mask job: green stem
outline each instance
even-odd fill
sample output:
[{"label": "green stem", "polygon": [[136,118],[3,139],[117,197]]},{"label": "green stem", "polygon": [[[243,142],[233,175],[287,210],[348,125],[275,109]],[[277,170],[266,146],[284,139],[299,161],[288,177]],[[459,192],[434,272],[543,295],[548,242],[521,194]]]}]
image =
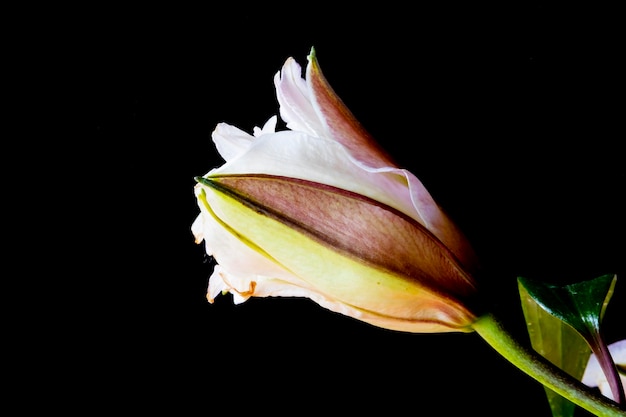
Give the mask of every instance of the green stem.
[{"label": "green stem", "polygon": [[621,409],[619,405],[610,399],[599,394],[548,361],[536,352],[523,346],[511,336],[509,332],[504,329],[499,321],[490,313],[479,318],[473,325],[474,330],[490,345],[505,358],[514,365],[545,386],[579,406],[596,415],[610,417],[626,416],[626,410]]}]

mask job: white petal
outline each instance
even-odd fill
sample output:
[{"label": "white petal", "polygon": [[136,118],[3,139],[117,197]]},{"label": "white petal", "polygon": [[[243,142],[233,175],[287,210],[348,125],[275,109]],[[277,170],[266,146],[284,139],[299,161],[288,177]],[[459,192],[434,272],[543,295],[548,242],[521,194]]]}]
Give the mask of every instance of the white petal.
[{"label": "white petal", "polygon": [[275,130],[277,122],[277,116],[273,116],[264,124],[263,128],[254,127],[253,133],[254,137],[258,137],[262,135],[267,134],[275,133]]},{"label": "white petal", "polygon": [[212,133],[212,138],[218,151],[224,160],[227,161],[246,151],[254,140],[254,137],[238,128],[225,123],[219,123]]},{"label": "white petal", "polygon": [[207,298],[209,302],[213,303],[215,298],[223,292],[229,290],[228,286],[224,280],[223,281],[222,268],[220,265],[216,265],[210,278],[208,288],[207,294]]},{"label": "white petal", "polygon": [[306,133],[312,136],[321,136],[325,130],[314,109],[310,98],[309,91],[306,81],[302,77],[302,67],[292,58],[288,58],[281,71],[275,74],[274,81],[277,97],[280,107],[280,114],[289,129]]},{"label": "white petal", "polygon": [[204,216],[203,214],[199,214],[196,218],[192,224],[191,229],[193,235],[194,235],[196,244],[200,244],[204,239],[204,233],[203,220]]}]

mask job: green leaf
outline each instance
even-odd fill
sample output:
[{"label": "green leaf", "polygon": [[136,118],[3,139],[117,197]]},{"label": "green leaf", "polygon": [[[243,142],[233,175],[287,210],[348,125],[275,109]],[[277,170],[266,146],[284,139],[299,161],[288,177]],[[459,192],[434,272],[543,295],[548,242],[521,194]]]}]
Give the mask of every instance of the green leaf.
[{"label": "green leaf", "polygon": [[[518,279],[520,295],[530,337],[533,348],[553,363],[580,380],[591,351],[596,354],[609,381],[617,379],[616,369],[605,343],[601,336],[600,325],[608,304],[613,293],[617,277],[613,275],[604,275],[594,279],[561,286],[549,284],[520,277]],[[572,417],[574,407],[564,403],[565,399],[557,400],[557,394],[547,392],[554,417]],[[614,386],[615,391],[620,387]]]},{"label": "green leaf", "polygon": [[[582,378],[586,364],[591,352],[587,343],[573,328],[549,313],[534,300],[518,280],[521,303],[533,349],[558,367],[579,380]],[[553,417],[573,417],[577,405],[544,386]]]},{"label": "green leaf", "polygon": [[531,297],[545,310],[574,328],[587,340],[599,332],[600,323],[613,292],[617,277],[613,275],[604,275],[594,279],[561,286],[549,284],[520,277],[517,281],[525,287]]}]

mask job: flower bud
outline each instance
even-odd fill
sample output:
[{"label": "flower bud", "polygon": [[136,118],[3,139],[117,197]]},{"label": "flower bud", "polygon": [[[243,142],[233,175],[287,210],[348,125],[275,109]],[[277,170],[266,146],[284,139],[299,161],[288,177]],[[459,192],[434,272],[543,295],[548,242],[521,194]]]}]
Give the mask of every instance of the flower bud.
[{"label": "flower bud", "polygon": [[477,285],[471,273],[478,267],[475,255],[465,238],[434,201],[420,181],[411,173],[396,166],[367,133],[334,93],[322,75],[312,52],[306,80],[299,77],[300,67],[290,58],[275,79],[281,115],[290,130],[275,133],[276,117],[250,135],[227,124],[219,124],[213,133],[213,140],[226,163],[197,179],[195,191],[201,213],[191,227],[197,243],[205,242],[206,251],[218,262],[209,281],[208,299],[211,303],[219,293],[231,292],[237,304],[251,297],[284,296],[306,297],[331,310],[383,328],[411,332],[469,332],[479,313]]}]

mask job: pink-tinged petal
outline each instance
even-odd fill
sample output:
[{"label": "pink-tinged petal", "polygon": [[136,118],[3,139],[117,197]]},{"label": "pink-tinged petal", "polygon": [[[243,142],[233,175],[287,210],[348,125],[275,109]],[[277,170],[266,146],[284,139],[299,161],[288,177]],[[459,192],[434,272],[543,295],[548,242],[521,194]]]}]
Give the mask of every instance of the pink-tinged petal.
[{"label": "pink-tinged petal", "polygon": [[284,131],[258,138],[240,157],[229,160],[226,164],[212,172],[216,175],[239,174],[264,174],[304,179],[329,185],[364,195],[401,211],[418,221],[448,246],[464,265],[472,271],[476,269],[476,258],[469,243],[436,203],[421,182],[409,171],[394,167],[373,168],[355,159],[344,146],[334,141],[309,136],[299,132]]},{"label": "pink-tinged petal", "polygon": [[471,272],[477,272],[481,267],[477,256],[472,246],[469,241],[458,227],[441,208],[434,200],[421,181],[407,170],[402,170],[402,173],[405,177],[407,181],[410,195],[415,209],[418,213],[427,229],[435,235],[459,260],[464,265],[465,269]]},{"label": "pink-tinged petal", "polygon": [[[400,210],[413,218],[423,225],[451,250],[464,266],[470,271],[477,272],[480,268],[478,258],[469,242],[462,232],[434,200],[431,195],[420,180],[408,170],[393,167],[373,168],[354,160],[354,164],[366,172],[376,174],[379,187],[370,187],[370,191],[364,194]],[[397,202],[403,202],[402,206]]]},{"label": "pink-tinged petal", "polygon": [[372,167],[397,166],[392,158],[373,138],[351,112],[329,84],[323,74],[317,60],[313,49],[308,57],[309,61],[306,72],[306,80],[309,87],[315,111],[319,115],[319,119],[323,122],[330,137],[347,147],[354,158]]}]

